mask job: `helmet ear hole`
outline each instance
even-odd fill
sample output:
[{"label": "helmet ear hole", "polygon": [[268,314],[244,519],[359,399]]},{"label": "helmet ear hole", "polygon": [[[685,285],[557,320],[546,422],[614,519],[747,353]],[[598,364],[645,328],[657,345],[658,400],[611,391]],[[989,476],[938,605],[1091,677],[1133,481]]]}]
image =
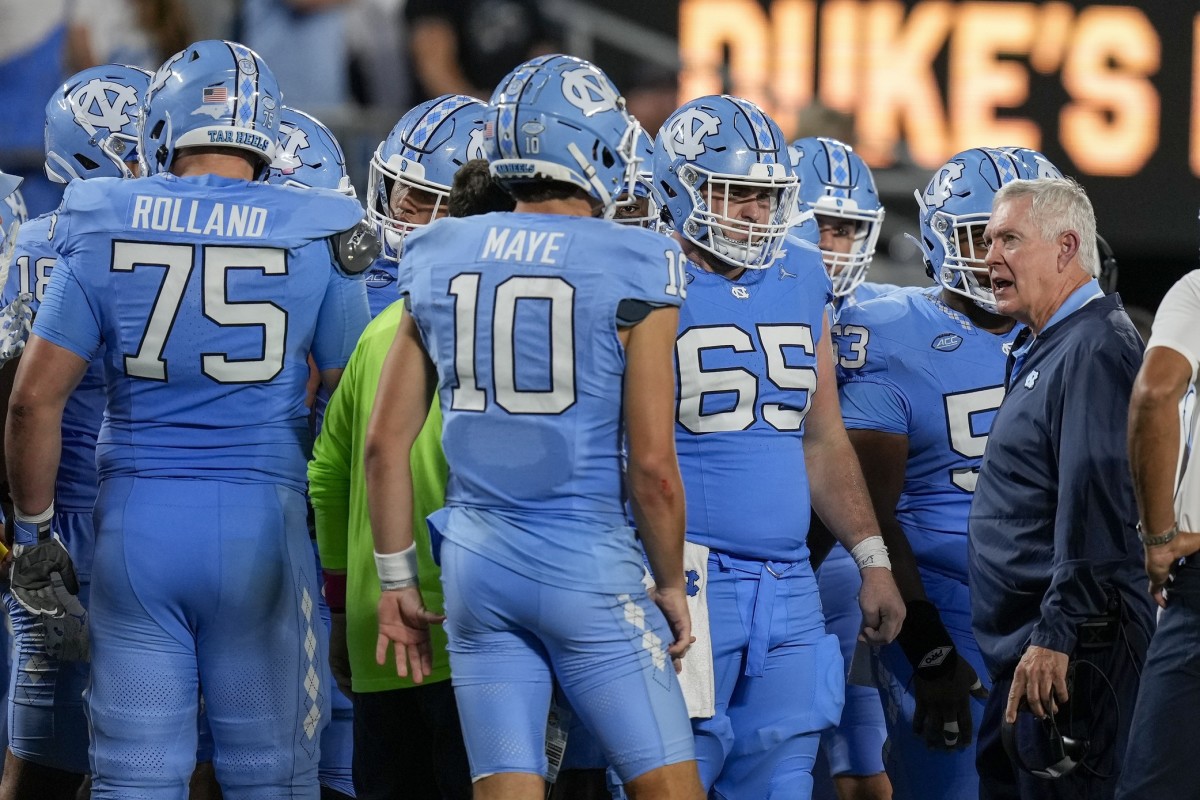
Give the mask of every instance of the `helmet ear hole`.
[{"label": "helmet ear hole", "polygon": [[74,156],[75,160],[86,170],[93,170],[98,168],[100,164],[81,153],[75,153]]},{"label": "helmet ear hole", "polygon": [[616,162],[615,155],[607,148],[603,148],[601,155],[601,161],[606,168],[611,168]]}]

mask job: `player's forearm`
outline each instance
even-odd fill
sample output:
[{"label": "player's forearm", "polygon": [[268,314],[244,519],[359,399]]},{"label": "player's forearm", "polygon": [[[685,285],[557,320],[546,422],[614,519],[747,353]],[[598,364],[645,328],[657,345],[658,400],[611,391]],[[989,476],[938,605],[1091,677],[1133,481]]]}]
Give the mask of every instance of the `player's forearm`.
[{"label": "player's forearm", "polygon": [[413,494],[412,477],[409,459],[409,447],[396,442],[381,441],[379,437],[368,435],[364,457],[368,504],[374,547],[377,553],[394,553],[406,549],[413,543],[412,524]]},{"label": "player's forearm", "polygon": [[856,454],[842,429],[840,437],[836,433],[816,439],[806,438],[805,449],[806,470],[809,477],[812,506],[838,541],[848,550],[869,536],[880,535],[880,527],[873,510]]},{"label": "player's forearm", "polygon": [[1147,535],[1155,535],[1170,529],[1175,519],[1173,496],[1176,466],[1178,462],[1180,430],[1178,408],[1179,398],[1173,391],[1163,391],[1144,385],[1139,381],[1135,386],[1129,409],[1128,449],[1134,489],[1143,526]]},{"label": "player's forearm", "polygon": [[49,507],[54,497],[54,485],[61,454],[61,427],[62,407],[14,395],[9,405],[5,438],[5,451],[11,455],[7,462],[10,491],[15,508],[27,514],[37,514]]},{"label": "player's forearm", "polygon": [[685,506],[683,488],[677,464],[672,461],[656,467],[631,463],[628,469],[627,480],[636,524],[655,582],[659,588],[682,588],[684,584],[683,563],[683,551],[685,527]]}]

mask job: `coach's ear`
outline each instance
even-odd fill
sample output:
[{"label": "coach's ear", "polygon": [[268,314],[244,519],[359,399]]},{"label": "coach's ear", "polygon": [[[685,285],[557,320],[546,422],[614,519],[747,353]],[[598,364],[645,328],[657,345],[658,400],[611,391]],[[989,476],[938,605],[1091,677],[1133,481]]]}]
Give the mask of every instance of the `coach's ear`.
[{"label": "coach's ear", "polygon": [[330,237],[330,244],[334,262],[343,273],[350,276],[357,276],[366,271],[379,255],[381,251],[381,244],[368,221],[362,220],[354,227]]}]

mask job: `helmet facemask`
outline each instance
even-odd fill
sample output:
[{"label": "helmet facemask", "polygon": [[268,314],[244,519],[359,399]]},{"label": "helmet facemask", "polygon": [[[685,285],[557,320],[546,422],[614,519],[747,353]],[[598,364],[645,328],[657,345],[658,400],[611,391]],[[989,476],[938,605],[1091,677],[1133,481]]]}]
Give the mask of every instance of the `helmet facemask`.
[{"label": "helmet facemask", "polygon": [[929,228],[933,235],[937,237],[945,255],[937,272],[938,280],[947,290],[968,298],[985,311],[996,313],[995,299],[991,286],[990,274],[985,262],[986,248],[983,244],[983,234],[991,214],[975,214],[956,216],[940,210],[931,216]]},{"label": "helmet facemask", "polygon": [[[683,164],[679,170],[680,183],[692,194],[692,212],[679,229],[688,239],[734,268],[767,269],[778,256],[789,226],[794,207],[798,181],[782,164],[753,164],[750,176],[711,173],[693,164]],[[769,205],[765,222],[754,222],[737,218],[730,213],[730,207],[765,192]]]}]

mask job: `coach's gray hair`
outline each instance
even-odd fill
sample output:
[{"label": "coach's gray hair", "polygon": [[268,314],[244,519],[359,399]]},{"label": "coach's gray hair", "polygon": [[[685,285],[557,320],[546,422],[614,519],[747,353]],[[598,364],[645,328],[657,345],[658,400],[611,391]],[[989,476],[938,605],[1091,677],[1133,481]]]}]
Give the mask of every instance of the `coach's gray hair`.
[{"label": "coach's gray hair", "polygon": [[1045,240],[1050,241],[1066,231],[1074,231],[1080,238],[1078,257],[1081,268],[1092,277],[1098,277],[1100,273],[1095,217],[1093,207],[1082,186],[1070,177],[1012,181],[998,190],[994,197],[993,208],[1002,202],[1013,201],[1026,196],[1032,196],[1030,212],[1031,221]]}]

